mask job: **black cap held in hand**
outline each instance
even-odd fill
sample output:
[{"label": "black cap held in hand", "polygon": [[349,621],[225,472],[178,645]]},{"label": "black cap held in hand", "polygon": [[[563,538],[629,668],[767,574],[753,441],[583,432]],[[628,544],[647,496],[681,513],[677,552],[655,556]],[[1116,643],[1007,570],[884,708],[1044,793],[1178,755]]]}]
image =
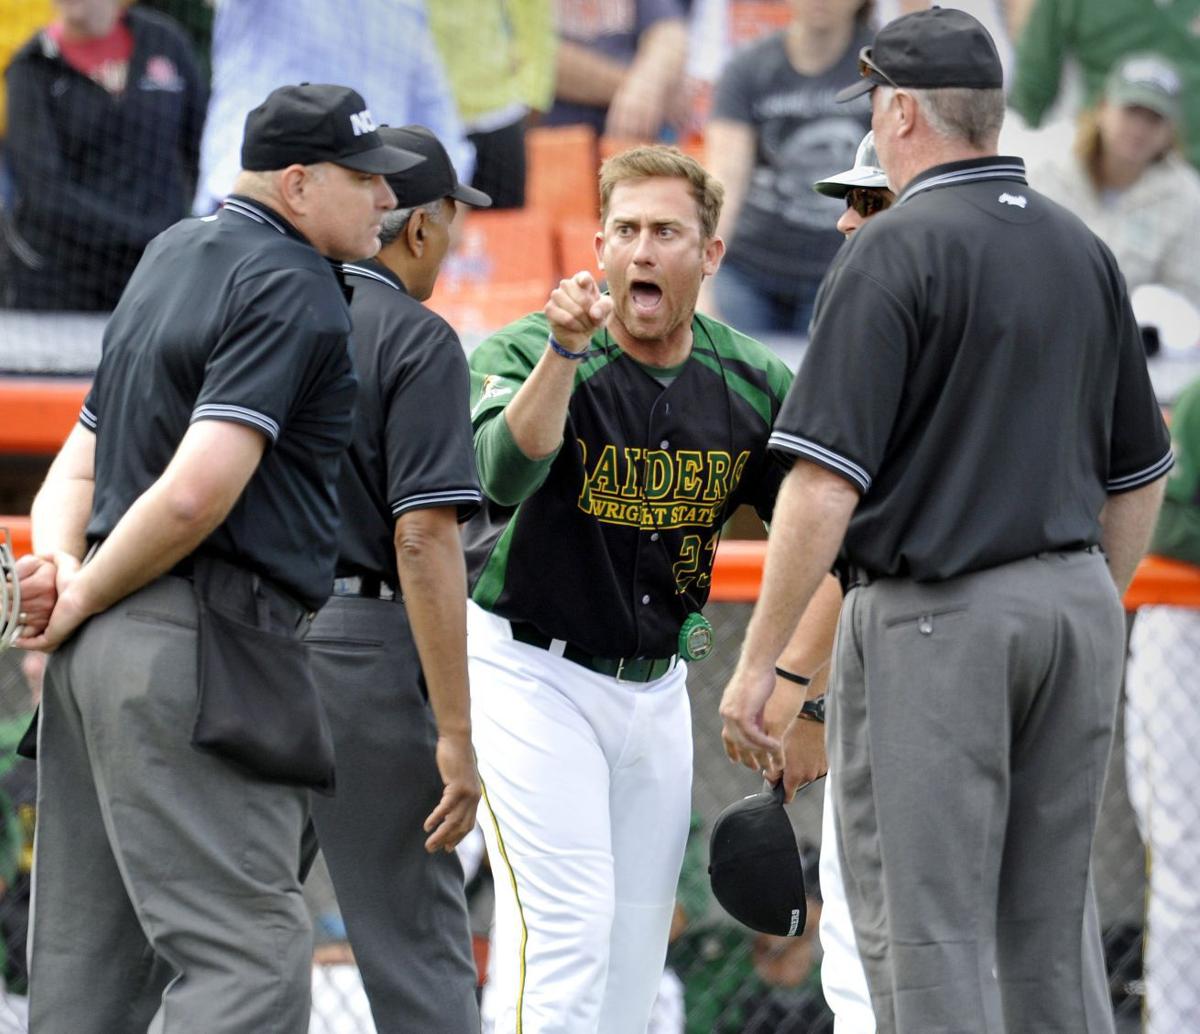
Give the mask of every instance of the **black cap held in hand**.
[{"label": "black cap held in hand", "polygon": [[1003,86],[1002,66],[994,41],[982,23],[962,10],[933,7],[896,18],[883,26],[876,35],[872,46],[863,48],[860,57],[878,69],[838,93],[835,98],[840,102],[852,99],[879,85],[892,85],[917,89],[961,88],[997,89]]},{"label": "black cap held in hand", "polygon": [[715,898],[730,915],[752,929],[780,936],[795,936],[804,932],[807,915],[806,894],[801,855],[783,805],[782,783],[773,790],[748,796],[724,809],[714,824],[710,841],[710,882]]},{"label": "black cap held in hand", "polygon": [[306,84],[282,86],[271,92],[263,103],[247,115],[241,155],[242,168],[251,171],[265,171],[285,168],[290,165],[330,162],[362,172],[381,174],[397,173],[414,167],[424,160],[420,154],[386,144],[381,138],[369,109],[360,94],[344,85]]},{"label": "black cap held in hand", "polygon": [[478,208],[486,208],[492,205],[492,198],[482,191],[460,183],[448,152],[434,133],[422,124],[396,128],[388,126],[380,128],[380,135],[385,143],[422,156],[425,160],[419,165],[386,177],[396,196],[398,207],[405,208],[415,207],[449,197]]}]

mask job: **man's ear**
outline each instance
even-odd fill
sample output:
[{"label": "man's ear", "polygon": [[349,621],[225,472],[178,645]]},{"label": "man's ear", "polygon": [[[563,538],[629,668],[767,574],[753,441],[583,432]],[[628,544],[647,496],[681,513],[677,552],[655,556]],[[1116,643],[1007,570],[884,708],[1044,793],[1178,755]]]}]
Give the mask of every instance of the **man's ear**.
[{"label": "man's ear", "polygon": [[293,164],[280,171],[277,175],[276,187],[282,200],[290,210],[302,215],[307,214],[310,205],[314,177],[308,168],[300,164]]},{"label": "man's ear", "polygon": [[725,251],[725,245],[722,238],[714,236],[703,245],[702,254],[702,264],[701,269],[703,276],[713,276],[718,270]]},{"label": "man's ear", "polygon": [[897,131],[897,136],[907,136],[915,130],[919,114],[919,108],[915,97],[902,90],[893,91],[892,102],[896,107]]},{"label": "man's ear", "polygon": [[405,227],[405,236],[408,247],[413,256],[421,259],[425,250],[427,231],[425,225],[428,215],[424,208],[418,207],[412,213]]},{"label": "man's ear", "polygon": [[605,268],[603,257],[603,253],[605,238],[605,234],[599,230],[594,235],[593,243],[597,261],[597,268],[603,271]]}]

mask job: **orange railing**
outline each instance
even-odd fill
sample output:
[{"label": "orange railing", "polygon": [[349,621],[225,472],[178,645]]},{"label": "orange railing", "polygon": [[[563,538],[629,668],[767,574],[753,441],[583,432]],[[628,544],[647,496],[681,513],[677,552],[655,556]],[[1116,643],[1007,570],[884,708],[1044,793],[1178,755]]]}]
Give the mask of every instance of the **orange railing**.
[{"label": "orange railing", "polygon": [[90,385],[90,380],[79,378],[29,378],[17,376],[2,376],[0,380],[0,454],[55,455],[78,418],[80,407]]},{"label": "orange railing", "polygon": [[[1146,605],[1163,604],[1200,607],[1200,568],[1151,555],[1142,561],[1124,600],[1127,611]],[[721,543],[717,552],[710,599],[715,602],[753,602],[757,599],[766,552],[766,541],[727,540]],[[0,527],[8,527],[16,555],[21,556],[31,550],[29,517],[0,517]]]},{"label": "orange railing", "polygon": [[[1142,561],[1124,600],[1125,608],[1131,611],[1145,605],[1164,604],[1200,607],[1200,568],[1155,556],[1149,556]],[[726,602],[754,602],[758,595],[767,545],[765,541],[734,541],[723,541],[718,549],[713,575],[712,600]]]}]

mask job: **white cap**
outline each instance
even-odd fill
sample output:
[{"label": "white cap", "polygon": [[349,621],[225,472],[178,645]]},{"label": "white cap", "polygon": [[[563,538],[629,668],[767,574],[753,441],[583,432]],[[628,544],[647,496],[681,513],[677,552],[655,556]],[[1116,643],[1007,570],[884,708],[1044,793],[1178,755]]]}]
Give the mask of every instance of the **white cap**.
[{"label": "white cap", "polygon": [[852,168],[814,183],[813,188],[817,193],[836,198],[844,198],[850,189],[857,187],[874,188],[888,188],[887,176],[879,165],[879,161],[874,143],[873,132],[868,131],[860,143]]},{"label": "white cap", "polygon": [[1142,284],[1131,292],[1130,303],[1139,326],[1153,326],[1157,328],[1161,347],[1165,354],[1191,354],[1200,341],[1200,311],[1183,295],[1158,284]]}]

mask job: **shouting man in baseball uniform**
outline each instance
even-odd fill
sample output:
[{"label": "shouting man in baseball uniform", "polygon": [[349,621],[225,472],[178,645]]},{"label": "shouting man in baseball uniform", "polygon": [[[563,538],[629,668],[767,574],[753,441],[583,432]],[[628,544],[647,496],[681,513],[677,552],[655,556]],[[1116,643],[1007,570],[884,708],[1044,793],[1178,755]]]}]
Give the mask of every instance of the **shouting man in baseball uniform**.
[{"label": "shouting man in baseball uniform", "polygon": [[473,728],[487,813],[481,817],[497,886],[495,994],[499,996],[497,1031],[627,1034],[644,1030],[661,973],[689,820],[692,756],[686,670],[711,649],[711,629],[702,615],[721,526],[741,502],[769,518],[780,478],[765,442],[791,374],[767,348],[694,311],[701,280],[717,270],[724,248],[715,231],[723,189],[697,162],[671,148],[652,145],[609,158],[601,170],[602,224],[595,247],[611,293],[603,294],[587,271],[561,282],[544,308],[488,338],[471,357],[477,463],[487,503],[467,527],[473,603],[469,609]]},{"label": "shouting man in baseball uniform", "polygon": [[458,524],[476,511],[482,498],[477,483],[468,408],[468,369],[460,340],[447,323],[425,306],[447,252],[457,204],[488,206],[490,197],[460,183],[444,145],[424,126],[379,130],[385,143],[425,157],[417,167],[386,178],[401,206],[384,217],[378,258],[342,266],[353,293],[351,353],[359,386],[354,438],[337,486],[342,519],[334,594],[313,622],[307,641],[332,728],[339,788],[334,797],[313,796],[313,818],[379,1034],[471,1034],[480,1028],[462,870],[453,848],[473,827],[480,790],[471,746],[466,653],[466,571]]},{"label": "shouting man in baseball uniform", "polygon": [[1146,545],[1172,456],[1124,284],[1111,252],[1074,217],[1027,187],[1021,160],[995,154],[1004,108],[999,58],[987,30],[962,11],[934,7],[890,22],[861,54],[861,80],[842,95],[872,94],[874,142],[898,199],[888,213],[854,233],[825,279],[805,360],[772,435],[772,447],[795,461],[781,492],[760,599],[721,707],[729,756],[763,766],[779,747],[761,728],[761,707],[774,688],[771,669],[799,614],[840,551],[849,590],[841,613],[830,695],[830,756],[838,842],[850,907],[880,1034],[950,1031],[1113,1030],[1089,879],[1089,860],[1121,679],[1124,622],[1120,598]]},{"label": "shouting man in baseball uniform", "polygon": [[361,96],[344,86],[281,86],[247,117],[238,190],[215,216],[178,223],[151,242],[105,330],[102,360],[80,416],[33,504],[34,549],[55,559],[61,591],[47,625],[18,645],[54,650],[45,677],[38,745],[38,815],[30,953],[31,1029],[53,1034],[246,1034],[292,1034],[308,1028],[312,937],[296,871],[311,785],[331,788],[332,748],[301,638],[332,587],[338,527],[336,478],[351,436],[355,381],[346,347],[352,321],[335,263],[375,254],[382,217],[396,202],[383,177],[421,160],[380,140]]}]

